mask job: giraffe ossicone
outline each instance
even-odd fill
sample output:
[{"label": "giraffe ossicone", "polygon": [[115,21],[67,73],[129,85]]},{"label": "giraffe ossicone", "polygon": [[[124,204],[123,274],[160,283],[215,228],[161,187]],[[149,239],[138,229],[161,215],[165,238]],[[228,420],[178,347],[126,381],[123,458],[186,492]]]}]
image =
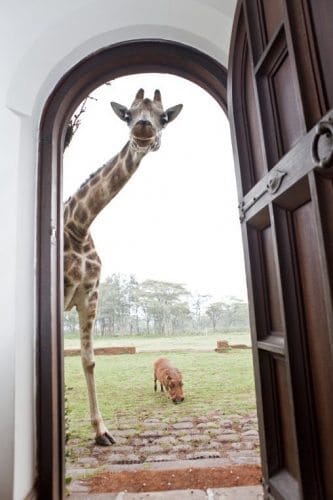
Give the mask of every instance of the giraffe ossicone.
[{"label": "giraffe ossicone", "polygon": [[115,442],[105,425],[98,406],[94,375],[95,366],[92,336],[97,307],[101,262],[95,247],[90,231],[90,227],[93,221],[99,213],[118,193],[137,169],[143,157],[151,151],[155,151],[160,147],[161,135],[164,128],[177,117],[183,106],[180,104],[164,110],[160,90],[155,90],[153,100],[144,97],[144,89],[139,89],[130,108],[115,102],[111,102],[112,108],[119,118],[127,123],[129,128],[129,140],[120,152],[95,171],[64,204],[64,307],[66,311],[76,307],[79,317],[82,365],[87,384],[90,408],[91,422],[95,431],[95,439],[97,444],[107,446]]}]

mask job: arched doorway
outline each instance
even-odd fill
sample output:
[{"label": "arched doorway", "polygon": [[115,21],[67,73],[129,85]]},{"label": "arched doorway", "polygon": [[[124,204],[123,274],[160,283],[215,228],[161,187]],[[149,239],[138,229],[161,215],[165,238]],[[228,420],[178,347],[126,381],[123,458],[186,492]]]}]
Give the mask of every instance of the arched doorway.
[{"label": "arched doorway", "polygon": [[40,128],[38,224],[38,272],[37,281],[38,285],[37,378],[38,387],[37,420],[38,452],[38,485],[40,498],[62,498],[64,470],[63,411],[62,302],[63,298],[62,277],[62,203],[61,196],[63,143],[67,122],[75,108],[92,89],[113,78],[134,73],[156,72],[176,74],[190,80],[199,85],[214,97],[225,112],[227,111],[226,94],[227,71],[224,67],[209,57],[189,47],[172,42],[156,40],[146,40],[125,43],[104,49],[86,58],[65,75],[50,97],[45,107]]},{"label": "arched doorway", "polygon": [[[301,9],[296,1],[280,1],[276,9],[265,3],[252,4],[239,0],[232,39],[228,88],[236,167],[251,303],[251,318],[255,348],[256,381],[264,469],[266,498],[327,498],[332,492],[332,401],[332,334],[333,330],[332,301],[332,122],[332,73],[328,64],[330,32],[332,9],[327,0],[303,0]],[[207,56],[190,48],[167,41],[145,40],[111,47],[89,56],[68,73],[53,92],[45,108],[40,134],[38,230],[38,433],[39,493],[41,498],[62,498],[63,459],[62,388],[62,215],[60,198],[62,150],[66,121],[78,104],[91,89],[116,76],[144,72],[167,72],[182,76],[198,84],[210,93],[226,112],[226,69]]]}]

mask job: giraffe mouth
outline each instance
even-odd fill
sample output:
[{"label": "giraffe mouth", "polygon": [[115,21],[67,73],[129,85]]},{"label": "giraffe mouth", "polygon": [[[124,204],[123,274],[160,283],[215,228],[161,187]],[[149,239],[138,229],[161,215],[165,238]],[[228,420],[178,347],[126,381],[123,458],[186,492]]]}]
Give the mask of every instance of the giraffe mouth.
[{"label": "giraffe mouth", "polygon": [[155,137],[154,136],[146,137],[140,137],[133,135],[133,138],[136,143],[141,146],[145,146],[150,143],[152,143],[155,139]]},{"label": "giraffe mouth", "polygon": [[159,149],[160,143],[160,139],[159,135],[153,135],[149,137],[139,137],[135,135],[132,135],[131,142],[131,148],[136,151],[139,152],[157,151]]},{"label": "giraffe mouth", "polygon": [[132,140],[132,147],[138,151],[147,151],[153,148],[155,143],[155,137],[145,138],[138,137],[133,135]]}]

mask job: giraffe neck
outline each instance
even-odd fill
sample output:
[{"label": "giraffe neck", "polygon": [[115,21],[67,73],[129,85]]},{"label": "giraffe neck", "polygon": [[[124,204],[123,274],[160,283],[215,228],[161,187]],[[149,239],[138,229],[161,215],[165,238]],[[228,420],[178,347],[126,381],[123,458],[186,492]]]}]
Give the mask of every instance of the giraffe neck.
[{"label": "giraffe neck", "polygon": [[117,194],[127,182],[136,170],[146,153],[141,151],[139,152],[130,148],[130,143],[128,142],[121,151],[121,152],[110,160],[89,177],[87,181],[83,183],[76,193],[65,202],[64,213],[64,225],[66,230],[77,240],[82,241],[86,238],[91,224],[99,213]]}]

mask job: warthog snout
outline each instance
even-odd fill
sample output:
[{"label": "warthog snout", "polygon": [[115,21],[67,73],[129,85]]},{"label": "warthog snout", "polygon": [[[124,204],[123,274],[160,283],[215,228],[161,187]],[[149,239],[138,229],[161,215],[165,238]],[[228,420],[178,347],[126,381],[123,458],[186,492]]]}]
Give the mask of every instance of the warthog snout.
[{"label": "warthog snout", "polygon": [[179,404],[184,401],[184,397],[180,397],[182,398],[174,399],[173,398],[173,403],[175,404]]}]

